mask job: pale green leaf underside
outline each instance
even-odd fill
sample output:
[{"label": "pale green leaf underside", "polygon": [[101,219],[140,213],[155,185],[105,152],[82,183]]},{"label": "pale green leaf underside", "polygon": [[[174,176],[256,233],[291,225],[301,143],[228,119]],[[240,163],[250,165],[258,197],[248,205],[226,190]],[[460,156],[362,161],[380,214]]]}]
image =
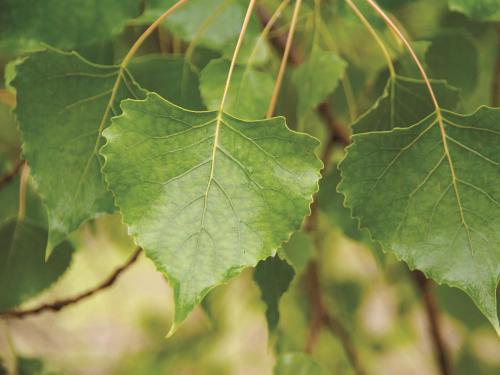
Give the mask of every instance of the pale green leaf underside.
[{"label": "pale green leaf underside", "polygon": [[[231,84],[225,104],[225,112],[236,117],[247,119],[260,119],[265,117],[266,111],[272,95],[274,84],[274,78],[268,73],[259,71],[250,66],[236,65],[232,77]],[[221,58],[220,60],[213,60],[202,70],[200,78],[200,89],[204,103],[209,110],[215,110],[219,108],[225,85],[230,62]]]},{"label": "pale green leaf underside", "polygon": [[[435,108],[427,87],[424,81],[401,76],[396,76],[393,78],[389,78],[384,93],[378,100],[375,105],[356,121],[352,126],[353,133],[361,133],[373,131],[390,130],[396,127],[407,127],[415,124],[434,112]],[[460,94],[459,90],[449,85],[444,81],[431,80],[432,87],[439,102],[442,107],[453,111],[457,106],[460,100]]]},{"label": "pale green leaf underside", "polygon": [[115,100],[106,117],[106,111],[118,73],[118,67],[95,65],[83,59],[75,53],[64,53],[53,50],[47,50],[32,54],[21,64],[17,66],[17,76],[13,83],[17,90],[17,105],[16,112],[22,134],[24,154],[31,168],[31,173],[48,210],[49,222],[49,251],[84,222],[100,214],[114,211],[112,195],[107,191],[101,171],[101,163],[97,151],[102,143],[98,128],[107,126],[112,115],[118,113],[118,104],[122,99],[130,97],[135,98],[143,96],[141,90],[126,73],[119,86]]},{"label": "pale green leaf underside", "polygon": [[472,18],[483,21],[496,21],[500,20],[500,2],[497,0],[448,0],[449,5],[450,9],[456,11],[461,12],[467,15]]},{"label": "pale green leaf underside", "polygon": [[191,112],[178,107],[152,93],[143,101],[126,101],[122,103],[123,115],[113,119],[113,123],[104,133],[108,142],[101,151],[106,160],[104,171],[129,230],[160,270],[167,275],[173,287],[176,305],[173,332],[189,313],[213,287],[225,282],[245,267],[254,265],[260,260],[274,254],[282,242],[287,240],[292,232],[299,228],[304,216],[308,214],[312,196],[316,190],[321,164],[313,152],[318,143],[313,137],[288,130],[282,117],[246,123],[221,112],[218,122],[218,112]]},{"label": "pale green leaf underside", "polygon": [[[340,164],[343,180],[338,188],[346,197],[345,203],[360,220],[360,225],[369,229],[374,239],[380,242],[385,249],[393,251],[412,268],[417,268],[435,280],[464,290],[500,333],[496,309],[496,290],[500,274],[500,167],[500,109],[482,107],[474,114],[465,116],[443,111],[444,123],[450,158],[445,154],[439,126],[434,114],[414,126],[385,132],[364,133],[353,137],[353,145],[349,147],[345,160]],[[449,159],[453,164],[453,170],[456,178],[453,182]]]},{"label": "pale green leaf underside", "polygon": [[0,5],[0,40],[30,41],[35,40],[62,48],[69,48],[103,41],[122,30],[127,20],[137,16],[140,10],[140,0],[100,0],[96,1],[82,0],[46,0],[42,1],[24,0],[1,0]]},{"label": "pale green leaf underside", "polygon": [[328,375],[329,373],[311,357],[303,353],[289,353],[281,355],[279,358],[278,356],[277,362],[275,366],[273,374],[276,375]]}]

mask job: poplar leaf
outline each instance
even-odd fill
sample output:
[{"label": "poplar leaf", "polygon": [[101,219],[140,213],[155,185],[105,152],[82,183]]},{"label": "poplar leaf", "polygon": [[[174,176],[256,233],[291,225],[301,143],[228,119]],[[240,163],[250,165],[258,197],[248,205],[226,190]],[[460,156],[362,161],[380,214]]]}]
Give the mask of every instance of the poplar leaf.
[{"label": "poplar leaf", "polygon": [[0,5],[0,40],[5,41],[27,42],[32,41],[42,42],[61,48],[72,48],[76,46],[92,44],[107,39],[121,31],[127,20],[137,16],[140,11],[140,0],[101,0],[97,1],[79,0],[46,0],[42,1],[24,0],[1,0]]},{"label": "poplar leaf", "polygon": [[299,120],[303,120],[309,111],[313,110],[329,95],[334,92],[346,69],[347,63],[334,53],[314,48],[312,53],[308,60],[298,67],[293,74],[293,79],[298,91],[298,96],[297,113]]},{"label": "poplar leaf", "polygon": [[189,313],[212,288],[227,281],[246,267],[275,254],[278,247],[300,226],[304,216],[309,214],[312,195],[316,192],[321,163],[313,153],[318,143],[313,137],[288,130],[283,117],[251,122],[239,120],[223,112],[192,112],[176,106],[151,92],[144,101],[127,100],[122,103],[123,115],[113,119],[113,124],[104,132],[107,142],[101,152],[106,160],[104,172],[129,231],[158,267],[168,278],[174,290],[175,305],[175,318],[170,334],[172,334]]},{"label": "poplar leaf", "polygon": [[41,201],[29,183],[26,194],[26,214],[24,220],[18,221],[17,214],[19,183],[19,177],[0,191],[0,306],[0,312],[8,310],[35,296],[58,280],[70,265],[74,249],[67,241],[63,243],[55,249],[49,258],[45,261],[45,252],[48,235],[46,228],[47,218]]},{"label": "poplar leaf", "polygon": [[273,374],[276,375],[288,375],[292,374],[297,375],[328,375],[329,373],[311,357],[303,353],[289,353],[279,356],[275,366]]},{"label": "poplar leaf", "polygon": [[261,292],[261,296],[266,305],[266,317],[268,326],[270,331],[274,331],[278,325],[279,319],[279,303],[282,296],[288,289],[295,275],[294,269],[289,265],[287,261],[277,256],[267,258],[259,262],[256,267],[253,276]]},{"label": "poplar leaf", "polygon": [[496,0],[448,0],[448,3],[451,10],[463,13],[472,18],[482,21],[500,21],[500,2]]},{"label": "poplar leaf", "polygon": [[359,218],[361,227],[368,228],[374,240],[378,241],[385,250],[394,252],[413,269],[418,269],[438,282],[461,289],[467,293],[500,334],[500,328],[497,315],[496,291],[500,273],[500,167],[500,109],[482,107],[471,115],[462,115],[443,110],[445,143],[435,114],[408,128],[354,135],[353,142],[340,166],[343,180],[337,189],[345,195],[345,204],[352,209],[353,216]]},{"label": "poplar leaf", "polygon": [[[225,106],[225,111],[230,114],[241,118],[252,119],[264,118],[269,103],[272,95],[274,84],[274,79],[269,73],[261,72],[250,66],[245,66],[237,65],[234,70],[231,84]],[[211,110],[216,110],[220,107],[220,102],[226,82],[227,74],[230,64],[228,60],[212,60],[202,71],[200,79],[200,88],[203,100],[207,108]]]},{"label": "poplar leaf", "polygon": [[[420,121],[427,116],[434,112],[435,108],[427,87],[424,81],[402,76],[397,76],[389,79],[383,94],[371,108],[352,125],[352,129],[354,133],[360,133],[374,131],[391,130],[396,127],[408,127]],[[432,87],[441,106],[446,109],[453,110],[457,107],[460,101],[460,91],[443,81],[430,80]]]},{"label": "poplar leaf", "polygon": [[47,207],[48,217],[49,240],[47,250],[49,251],[84,222],[101,214],[114,211],[113,200],[105,185],[101,171],[101,161],[97,152],[101,144],[101,130],[109,124],[111,115],[118,113],[118,104],[123,98],[143,96],[141,89],[135,84],[129,74],[125,73],[116,89],[114,102],[110,103],[119,70],[117,66],[105,66],[93,64],[85,60],[75,53],[65,53],[52,50],[47,50],[32,54],[17,67],[17,76],[13,82],[17,92],[17,105],[16,112],[22,136],[24,155],[30,166],[38,191]]}]

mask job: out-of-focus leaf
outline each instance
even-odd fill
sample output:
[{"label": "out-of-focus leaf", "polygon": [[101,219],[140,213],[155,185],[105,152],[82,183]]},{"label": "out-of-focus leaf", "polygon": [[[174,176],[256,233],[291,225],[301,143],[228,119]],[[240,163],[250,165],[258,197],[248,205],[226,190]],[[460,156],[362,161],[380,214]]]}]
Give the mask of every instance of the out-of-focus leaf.
[{"label": "out-of-focus leaf", "polygon": [[482,21],[500,21],[500,2],[496,0],[448,0],[448,3],[451,10],[463,13],[472,18]]},{"label": "out-of-focus leaf", "polygon": [[311,357],[303,353],[289,353],[279,356],[275,366],[273,374],[276,375],[328,375],[329,373],[319,364]]},{"label": "out-of-focus leaf", "polygon": [[333,93],[337,86],[345,71],[346,66],[346,62],[333,52],[323,51],[318,48],[314,48],[312,53],[308,60],[298,67],[294,73],[293,79],[297,88],[298,96],[297,114],[299,121],[303,121],[305,116],[309,111],[313,110],[328,96]]},{"label": "out-of-focus leaf", "polygon": [[196,110],[200,110],[204,109],[201,99],[199,89],[199,79],[197,74],[193,69],[190,63],[180,56],[151,55],[147,55],[136,59],[131,62],[129,69],[135,79],[143,88],[160,95],[171,102],[188,109]]},{"label": "out-of-focus leaf", "polygon": [[286,260],[281,259],[277,254],[276,256],[268,258],[259,262],[256,267],[253,275],[254,279],[259,287],[261,292],[261,296],[266,305],[266,315],[268,326],[270,331],[274,331],[278,324],[279,320],[279,304],[281,297],[288,289],[290,284],[294,277],[295,273],[293,269]]},{"label": "out-of-focus leaf", "polygon": [[121,31],[127,20],[137,16],[140,11],[140,0],[101,0],[97,1],[79,0],[68,1],[64,0],[46,0],[42,1],[24,0],[1,0],[0,5],[0,41],[14,41],[18,43],[33,41],[41,42],[61,48],[71,48],[108,39],[113,35]]},{"label": "out-of-focus leaf", "polygon": [[314,245],[312,240],[310,236],[303,232],[295,232],[292,236],[288,242],[283,245],[283,250],[286,257],[287,258],[297,274],[301,273],[305,268],[313,255],[314,251]]},{"label": "out-of-focus leaf", "polygon": [[351,217],[351,211],[344,206],[344,196],[336,191],[336,187],[341,182],[340,173],[336,168],[332,168],[332,170],[324,176],[320,182],[320,188],[317,199],[319,209],[326,214],[330,224],[341,229],[344,234],[352,239],[359,241],[366,241],[370,243],[368,233],[364,230],[358,229],[358,222]]},{"label": "out-of-focus leaf", "polygon": [[274,254],[278,248],[300,225],[309,208],[319,177],[320,162],[313,152],[318,143],[313,137],[288,130],[283,118],[246,122],[218,111],[200,112],[186,111],[151,92],[144,101],[127,100],[122,103],[123,115],[113,119],[113,125],[104,131],[107,141],[101,152],[106,158],[104,173],[130,232],[171,282],[176,303],[172,333],[209,291],[239,273],[242,269]]},{"label": "out-of-focus leaf", "polygon": [[65,242],[57,246],[46,262],[45,253],[48,235],[46,227],[47,223],[46,215],[40,199],[29,185],[26,194],[26,215],[23,221],[18,221],[17,217],[18,195],[18,178],[8,186],[0,191],[0,311],[4,311],[12,308],[33,297],[53,284],[66,270],[70,264],[73,252],[73,248],[69,243]]},{"label": "out-of-focus leaf", "polygon": [[452,30],[443,32],[433,38],[425,56],[428,69],[432,78],[445,80],[451,85],[463,90],[464,96],[474,91],[478,81],[479,69],[478,58],[478,51],[474,40],[470,34],[464,30]]},{"label": "out-of-focus leaf", "polygon": [[[246,119],[259,119],[264,117],[271,98],[274,85],[274,79],[270,74],[259,71],[249,66],[236,66],[233,75],[231,84],[225,106],[225,111],[231,115]],[[201,71],[200,84],[201,94],[206,107],[211,110],[218,110],[224,89],[229,68],[229,62],[225,60],[213,60]]]}]

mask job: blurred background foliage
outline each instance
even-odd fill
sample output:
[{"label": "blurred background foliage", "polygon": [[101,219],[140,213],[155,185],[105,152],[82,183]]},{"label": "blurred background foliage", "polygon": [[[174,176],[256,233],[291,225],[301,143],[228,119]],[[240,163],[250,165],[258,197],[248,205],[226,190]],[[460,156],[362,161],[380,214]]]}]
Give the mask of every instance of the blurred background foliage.
[{"label": "blurred background foliage", "polygon": [[[341,332],[346,330],[365,374],[439,374],[427,318],[419,289],[407,266],[381,250],[356,225],[335,189],[340,178],[335,164],[342,158],[342,147],[336,146],[318,194],[317,231],[296,233],[280,252],[280,261],[275,265],[259,265],[256,271],[247,270],[226,285],[214,289],[173,337],[165,340],[172,318],[172,293],[166,281],[143,255],[111,288],[79,304],[54,313],[46,313],[24,319],[2,319],[0,330],[1,373],[34,374],[97,374],[252,375],[275,374],[299,374],[299,362],[304,374],[355,374]],[[6,11],[18,0],[0,0],[0,73],[4,78],[0,91],[0,174],[9,173],[20,158],[20,142],[12,109],[16,99],[11,85],[15,64],[29,52],[40,48],[40,43],[67,50],[75,50],[90,61],[102,64],[118,64],[132,43],[156,17],[173,4],[174,0],[119,1],[19,1],[19,17],[25,22],[13,24]],[[321,116],[314,109],[318,101],[297,112],[306,84],[301,76],[324,80],[337,75],[324,95],[337,122],[347,127],[371,106],[383,92],[388,75],[385,59],[365,28],[342,0],[321,0],[319,15],[313,0],[306,0],[302,5],[293,50],[276,113],[285,115],[289,126],[325,140],[327,136]],[[213,108],[222,89],[225,71],[242,23],[247,0],[194,0],[176,13],[147,41],[129,69],[142,86],[190,109]],[[409,37],[432,78],[442,79],[461,90],[460,108],[468,113],[481,104],[498,105],[499,45],[499,16],[464,11],[446,0],[379,0]],[[117,213],[91,221],[71,236],[66,253],[73,260],[52,267],[44,278],[47,290],[26,292],[16,301],[3,303],[28,307],[70,296],[96,285],[129,257],[135,247]],[[494,331],[472,302],[460,290],[434,285],[444,340],[456,375],[492,375],[500,373],[500,343]],[[260,92],[256,100],[228,106],[228,112],[260,115],[267,105],[282,53],[275,42],[287,36],[293,6],[291,1],[269,35],[275,43],[259,37],[265,21],[282,1],[261,0],[249,28],[235,78],[238,82],[246,69],[253,79],[241,92]],[[418,79],[419,75],[398,41],[364,1],[356,2],[388,47],[401,74]],[[315,286],[309,282],[310,259],[316,260],[322,304],[342,330],[326,327],[313,334]],[[17,212],[17,179],[0,189],[0,218],[3,224]],[[318,64],[317,69],[301,72],[297,66],[311,57],[316,49],[333,53],[342,61],[333,72],[330,64]],[[298,353],[308,351],[315,362],[305,365]],[[273,285],[271,294],[259,291],[258,283]]]}]

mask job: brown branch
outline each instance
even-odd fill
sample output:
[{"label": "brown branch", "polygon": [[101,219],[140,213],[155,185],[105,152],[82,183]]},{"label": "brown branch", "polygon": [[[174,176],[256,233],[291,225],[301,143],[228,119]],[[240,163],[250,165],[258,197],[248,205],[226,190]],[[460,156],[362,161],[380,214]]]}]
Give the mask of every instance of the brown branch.
[{"label": "brown branch", "polygon": [[429,281],[421,271],[413,271],[412,275],[421,293],[427,318],[429,325],[429,332],[433,343],[436,360],[442,375],[449,375],[453,374],[452,368],[444,340],[440,328],[439,310],[437,301],[432,289],[433,286],[430,280]]},{"label": "brown branch", "polygon": [[325,327],[335,336],[339,339],[347,357],[356,375],[365,375],[366,373],[359,359],[359,356],[355,346],[347,330],[338,318],[327,311],[321,292],[319,277],[318,265],[315,260],[309,264],[306,275],[307,280],[308,293],[311,303],[312,311],[312,315],[309,333],[304,350],[308,353],[312,353],[322,328]]},{"label": "brown branch", "polygon": [[135,263],[142,251],[142,249],[138,247],[135,251],[133,255],[129,258],[125,264],[119,267],[101,283],[92,289],[91,289],[73,297],[62,299],[53,303],[45,304],[30,309],[10,311],[0,314],[0,316],[7,318],[24,318],[28,316],[35,315],[47,311],[57,312],[66,307],[73,305],[94,295],[112,286],[116,281],[120,275],[132,265]]},{"label": "brown branch", "polygon": [[16,176],[20,171],[24,165],[26,161],[22,160],[21,159],[14,167],[11,171],[4,175],[0,177],[0,189],[1,189],[5,186],[16,177]]}]

